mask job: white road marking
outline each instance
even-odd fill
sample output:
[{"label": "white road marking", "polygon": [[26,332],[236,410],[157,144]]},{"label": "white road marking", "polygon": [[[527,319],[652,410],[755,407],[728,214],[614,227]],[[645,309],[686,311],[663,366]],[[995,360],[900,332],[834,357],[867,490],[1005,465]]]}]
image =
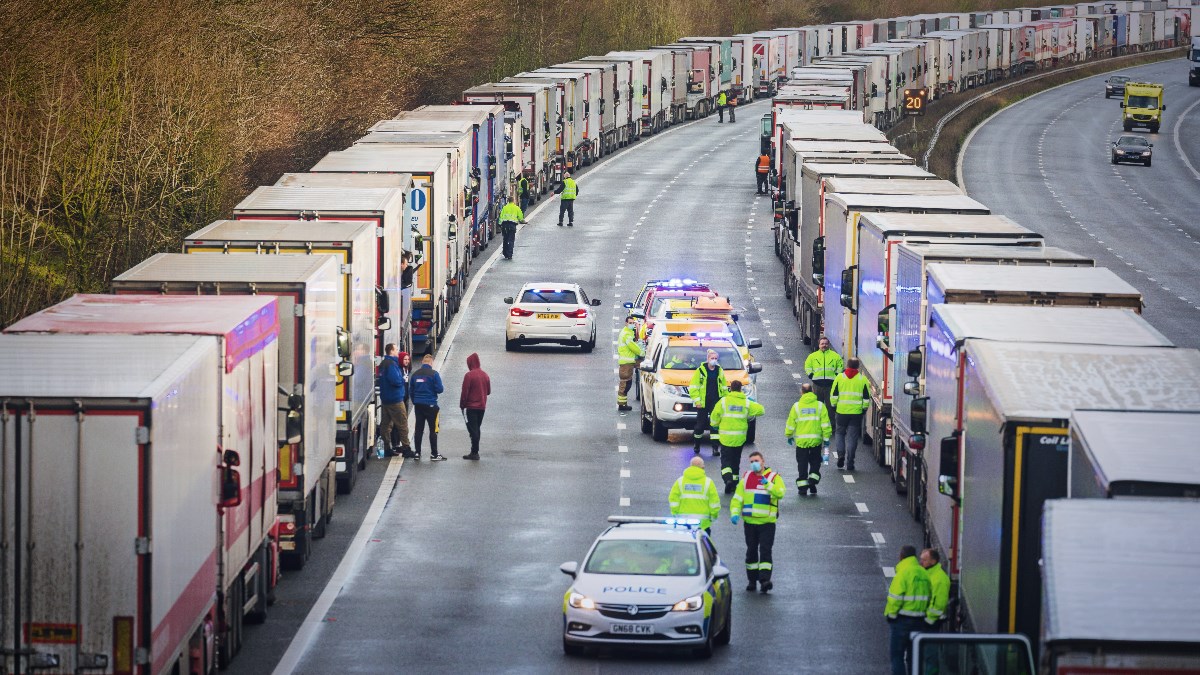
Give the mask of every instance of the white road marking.
[{"label": "white road marking", "polygon": [[620,477],[623,478],[628,478],[632,475],[629,469],[621,469],[620,472]]},{"label": "white road marking", "polygon": [[792,363],[793,363],[791,359],[784,359],[783,362],[786,365],[792,365]]},{"label": "white road marking", "polygon": [[777,336],[775,332],[768,332],[768,335],[771,337],[775,337]]},{"label": "white road marking", "polygon": [[618,452],[623,453],[627,453],[628,451],[628,446],[623,445],[619,445],[618,448]]},{"label": "white road marking", "polygon": [[622,422],[618,422],[617,425],[617,429],[620,430],[624,430],[628,427],[627,426],[626,424]]},{"label": "white road marking", "polygon": [[887,578],[895,578],[895,567],[887,566],[882,567],[883,575]]},{"label": "white road marking", "polygon": [[791,376],[795,379],[802,379],[802,374],[798,373],[791,373]]},{"label": "white road marking", "polygon": [[878,532],[872,532],[871,535],[873,540],[876,545],[884,545],[886,542],[883,534]]},{"label": "white road marking", "polygon": [[856,502],[855,505],[857,509],[860,513],[867,513],[869,510],[866,503]]},{"label": "white road marking", "polygon": [[621,497],[619,502],[619,506],[626,507],[630,506],[630,497]]},{"label": "white road marking", "polygon": [[843,474],[843,479],[845,483],[855,483],[855,479],[853,475],[847,474]]}]

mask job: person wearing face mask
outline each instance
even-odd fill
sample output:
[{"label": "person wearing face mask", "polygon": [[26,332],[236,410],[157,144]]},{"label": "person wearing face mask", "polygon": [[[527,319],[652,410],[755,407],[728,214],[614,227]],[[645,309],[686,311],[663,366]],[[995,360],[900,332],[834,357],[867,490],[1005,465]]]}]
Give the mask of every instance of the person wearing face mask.
[{"label": "person wearing face mask", "polygon": [[747,591],[755,591],[756,583],[761,593],[766,594],[774,587],[771,578],[773,569],[772,548],[774,543],[779,500],[785,495],[786,487],[782,477],[766,466],[762,453],[756,451],[749,454],[750,470],[741,477],[730,503],[731,522],[735,525],[744,519],[744,531],[747,548],[745,561],[748,580]]},{"label": "person wearing face mask", "polygon": [[[699,454],[701,441],[710,427],[710,415],[717,402],[729,392],[729,384],[720,365],[717,352],[709,349],[705,363],[694,371],[689,388],[689,394],[696,413],[696,419],[693,433],[695,454]],[[710,439],[714,456],[720,456],[717,437],[710,434]]]}]

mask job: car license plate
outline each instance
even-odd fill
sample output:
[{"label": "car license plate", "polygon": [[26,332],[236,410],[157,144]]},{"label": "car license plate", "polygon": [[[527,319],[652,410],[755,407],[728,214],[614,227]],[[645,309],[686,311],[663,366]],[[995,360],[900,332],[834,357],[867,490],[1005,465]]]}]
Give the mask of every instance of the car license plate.
[{"label": "car license plate", "polygon": [[538,313],[535,318],[542,319],[547,319],[552,320],[561,319],[560,314],[556,313]]},{"label": "car license plate", "polygon": [[618,634],[645,635],[650,635],[654,633],[651,625],[641,624],[612,624],[611,633]]}]

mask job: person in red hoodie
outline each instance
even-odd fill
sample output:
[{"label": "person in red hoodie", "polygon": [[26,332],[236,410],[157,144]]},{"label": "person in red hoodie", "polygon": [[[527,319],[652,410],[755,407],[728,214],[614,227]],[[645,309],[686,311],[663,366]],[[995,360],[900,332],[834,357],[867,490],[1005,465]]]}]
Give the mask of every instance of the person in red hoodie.
[{"label": "person in red hoodie", "polygon": [[480,359],[477,353],[472,353],[467,359],[468,372],[464,376],[460,396],[460,409],[464,412],[468,431],[471,441],[471,449],[469,454],[462,456],[467,460],[478,460],[481,427],[485,412],[487,399],[491,392],[490,387],[490,378],[481,367]]}]

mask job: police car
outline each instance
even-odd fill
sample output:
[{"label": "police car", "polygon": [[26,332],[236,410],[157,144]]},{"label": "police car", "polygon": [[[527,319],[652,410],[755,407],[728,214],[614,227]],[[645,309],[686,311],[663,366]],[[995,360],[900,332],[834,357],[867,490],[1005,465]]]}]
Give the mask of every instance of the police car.
[{"label": "police car", "polygon": [[560,571],[575,579],[563,597],[563,649],[567,655],[580,655],[588,646],[672,648],[688,648],[704,659],[711,656],[715,646],[729,644],[731,633],[731,592],[728,569],[719,558],[716,549],[696,518],[673,518],[609,516],[610,526],[593,544],[582,565],[576,562],[563,563]]}]

